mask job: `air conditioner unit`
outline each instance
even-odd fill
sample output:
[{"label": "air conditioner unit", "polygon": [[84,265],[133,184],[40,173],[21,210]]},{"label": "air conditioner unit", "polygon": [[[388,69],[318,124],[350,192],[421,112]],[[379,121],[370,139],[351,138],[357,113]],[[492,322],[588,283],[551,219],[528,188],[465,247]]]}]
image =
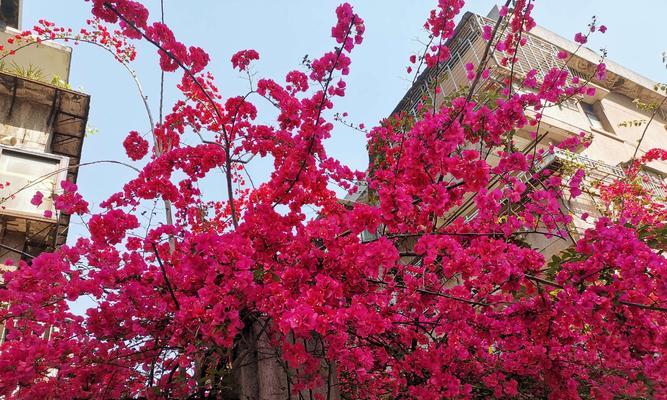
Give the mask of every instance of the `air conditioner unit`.
[{"label": "air conditioner unit", "polygon": [[[55,221],[55,212],[53,204],[54,195],[62,193],[60,182],[66,179],[69,161],[68,157],[60,156],[46,153],[34,152],[0,145],[0,215],[7,215],[35,219]],[[43,194],[42,204],[36,206],[30,202],[38,191]],[[52,212],[50,217],[44,216],[47,210]]]}]

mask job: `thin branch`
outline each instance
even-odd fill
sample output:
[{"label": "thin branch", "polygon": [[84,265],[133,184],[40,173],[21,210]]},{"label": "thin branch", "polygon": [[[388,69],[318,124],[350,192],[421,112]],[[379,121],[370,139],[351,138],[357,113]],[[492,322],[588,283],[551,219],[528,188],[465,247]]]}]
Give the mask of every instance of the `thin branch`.
[{"label": "thin branch", "polygon": [[[406,233],[390,234],[383,237],[390,239],[394,239],[418,237],[429,235],[451,236],[470,237],[487,237],[498,238],[506,235],[501,232],[421,232],[419,233]],[[558,234],[553,232],[549,232],[534,230],[530,231],[522,231],[514,232],[506,236],[510,237],[525,234],[537,234],[554,236],[564,240],[565,238]],[[375,239],[365,243],[372,242],[379,239]]]},{"label": "thin branch", "polygon": [[[649,305],[621,300],[618,300],[617,302],[624,305],[654,311],[667,312],[667,308],[654,305]],[[525,274],[525,278],[530,280],[550,286],[555,288],[564,289],[565,287],[555,282],[534,276],[533,275]]]},{"label": "thin branch", "polygon": [[658,111],[662,108],[665,103],[666,99],[667,101],[667,96],[665,96],[659,104],[653,111],[649,120],[645,125],[644,129],[635,149],[632,156],[631,160],[632,162],[635,158],[640,148],[641,144],[650,125],[654,119]]},{"label": "thin branch", "polygon": [[[160,82],[159,108],[159,123],[162,124],[163,120],[163,109],[164,93],[164,89],[165,75],[164,70],[161,69]],[[160,0],[161,23],[164,24],[165,22],[164,4],[164,0]]]},{"label": "thin branch", "polygon": [[[481,77],[483,70],[487,65],[492,45],[498,30],[504,17],[499,17],[495,25],[490,39],[486,46],[481,60],[482,60],[478,66],[474,79],[471,85],[464,104],[468,104],[470,101],[477,85]],[[504,7],[508,7],[512,0],[506,0]],[[463,117],[463,112],[460,113],[460,119],[464,118]]]},{"label": "thin branch", "polygon": [[653,305],[648,305],[620,300],[618,302],[623,305],[635,307],[643,309],[651,310],[652,311],[667,312],[667,308]]},{"label": "thin branch", "polygon": [[[444,293],[436,292],[424,289],[415,289],[417,292],[428,295],[432,295],[437,297],[441,297],[461,302],[472,305],[477,306],[485,307],[492,306],[493,304],[478,302],[450,295]],[[370,283],[378,284],[383,285],[389,285],[385,281],[368,278],[365,280]],[[395,286],[402,289],[408,289],[408,287],[404,285],[400,284],[396,284]]]},{"label": "thin branch", "polygon": [[[327,96],[327,92],[335,70],[338,65],[339,60],[341,56],[348,38],[353,28],[355,21],[355,17],[352,17],[351,21],[344,38],[336,52],[335,60],[330,70],[323,89],[322,92],[322,98],[319,105],[317,115],[315,121],[315,127],[319,127],[321,116]],[[291,191],[298,180],[306,165],[306,157],[302,161],[295,177],[291,182],[285,193],[286,195]],[[307,154],[311,153],[315,142],[316,134],[313,133],[307,150]]]},{"label": "thin branch", "polygon": [[155,40],[149,37],[141,30],[125,17],[109,3],[105,2],[104,6],[114,13],[120,19],[135,30],[146,40],[157,48],[164,54],[176,63],[193,82],[199,88],[201,92],[213,107],[213,111],[217,117],[223,132],[223,137],[225,141],[226,149],[226,165],[228,169],[226,178],[227,182],[228,196],[232,221],[235,228],[238,227],[238,221],[236,207],[232,188],[232,184],[230,155],[230,144],[224,122],[224,119],[218,105],[191,70],[187,67],[175,56],[161,45]]},{"label": "thin branch", "polygon": [[512,62],[510,72],[508,88],[508,99],[511,95],[513,85],[514,71],[517,58],[517,54],[520,46],[521,46],[521,39],[524,32],[525,18],[528,13],[527,11],[531,5],[532,0],[529,0],[526,9],[523,14],[520,28],[517,40],[517,47],[515,53],[512,58]]},{"label": "thin branch", "polygon": [[35,256],[15,248],[5,244],[1,243],[0,244],[0,248],[16,253],[28,258],[33,259],[35,258]]},{"label": "thin branch", "polygon": [[174,303],[177,310],[180,310],[180,306],[167,275],[166,270],[160,257],[156,244],[152,243],[153,250],[160,268],[164,280],[167,288]]},{"label": "thin branch", "polygon": [[142,172],[135,167],[129,164],[120,161],[114,160],[99,160],[95,161],[71,165],[65,168],[60,168],[56,170],[38,177],[23,186],[17,190],[2,198],[0,198],[0,205],[6,201],[13,196],[54,176],[66,171],[73,169],[77,169],[83,166],[105,163],[122,165],[132,169],[138,173]]}]

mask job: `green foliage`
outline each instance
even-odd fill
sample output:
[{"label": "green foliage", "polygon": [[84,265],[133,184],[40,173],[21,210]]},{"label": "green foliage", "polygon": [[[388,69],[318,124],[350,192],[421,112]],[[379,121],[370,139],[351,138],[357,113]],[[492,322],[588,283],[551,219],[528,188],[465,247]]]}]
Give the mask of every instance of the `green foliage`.
[{"label": "green foliage", "polygon": [[618,124],[619,127],[638,127],[643,125],[647,123],[647,120],[643,119],[639,119],[641,120],[627,120],[623,121]]},{"label": "green foliage", "polygon": [[58,75],[52,75],[50,81],[42,69],[29,63],[27,67],[14,61],[7,64],[3,61],[0,61],[0,72],[8,73],[26,79],[50,84],[54,86],[66,89],[72,89],[70,85]]},{"label": "green foliage", "polygon": [[644,242],[650,247],[656,250],[660,254],[664,253],[667,249],[667,224],[660,226],[640,226],[637,230],[640,239]]},{"label": "green foliage", "polygon": [[574,246],[570,246],[558,254],[553,256],[547,264],[547,269],[545,272],[547,279],[554,280],[556,275],[561,269],[562,265],[569,262],[573,262],[580,261],[584,260],[587,256],[583,254],[578,252]]},{"label": "green foliage", "polygon": [[658,106],[658,104],[654,103],[646,103],[641,101],[637,98],[632,101],[632,102],[639,110],[648,112],[652,112],[656,110]]},{"label": "green foliage", "polygon": [[86,137],[94,135],[99,133],[99,129],[89,125],[86,126],[85,135]]},{"label": "green foliage", "polygon": [[31,64],[26,67],[17,63],[13,61],[7,66],[4,62],[0,63],[0,71],[8,72],[14,75],[28,79],[38,81],[44,81],[44,74],[42,69]]},{"label": "green foliage", "polygon": [[52,79],[50,83],[52,85],[66,89],[72,89],[71,85],[67,82],[62,79],[57,75],[53,75]]},{"label": "green foliage", "polygon": [[656,83],[654,86],[654,90],[659,92],[666,93],[667,93],[667,84],[661,83]]}]

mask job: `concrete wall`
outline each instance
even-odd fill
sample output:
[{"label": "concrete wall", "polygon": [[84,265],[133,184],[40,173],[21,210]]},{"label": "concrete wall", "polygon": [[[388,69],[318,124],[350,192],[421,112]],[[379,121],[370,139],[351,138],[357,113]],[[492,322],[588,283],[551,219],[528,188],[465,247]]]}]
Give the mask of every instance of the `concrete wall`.
[{"label": "concrete wall", "polygon": [[4,46],[6,51],[12,50],[16,50],[16,54],[7,56],[0,62],[4,62],[5,71],[14,73],[15,68],[14,64],[20,66],[24,69],[28,69],[31,66],[37,69],[42,73],[42,80],[50,84],[55,76],[67,83],[69,79],[72,48],[68,47],[52,42],[45,42],[18,49],[20,45],[7,43],[7,39],[20,33],[20,31],[8,27],[0,31],[0,43]]},{"label": "concrete wall", "polygon": [[[55,80],[67,82],[69,78],[71,57],[71,48],[52,42],[45,42],[22,47],[27,42],[8,44],[6,40],[21,32],[8,26],[0,30],[0,43],[5,47],[5,51],[0,53],[7,56],[0,60],[0,65],[4,73],[17,76],[13,83],[9,79],[4,79],[2,84],[8,86],[2,93],[0,97],[0,144],[11,145],[24,149],[34,151],[48,151],[52,120],[52,110],[53,106],[50,101],[42,102],[37,102],[30,98],[30,93],[21,93],[22,79],[31,79],[50,84]],[[17,50],[14,55],[6,55],[8,50]],[[27,73],[28,69],[33,69],[33,73]],[[18,96],[16,86],[19,86]]]},{"label": "concrete wall", "polygon": [[9,96],[0,96],[0,143],[12,146],[21,149],[42,152],[48,151],[49,140],[51,131],[49,121],[52,116],[52,108],[50,106],[29,101],[26,99],[17,97],[13,99]]},{"label": "concrete wall", "polygon": [[[632,103],[632,99],[620,94],[611,92],[599,102],[601,111],[607,119],[613,132],[594,132],[594,140],[590,147],[582,153],[593,159],[603,160],[609,164],[615,165],[627,161],[631,158],[643,132],[646,128],[646,124],[636,127],[625,127],[619,126],[623,121],[638,120],[649,121],[650,113],[639,109]],[[662,117],[662,113],[658,113],[647,129],[638,154],[640,157],[645,151],[655,148],[667,148],[667,132],[665,128],[665,121]],[[654,162],[648,166],[662,173],[667,175],[667,162]]]}]

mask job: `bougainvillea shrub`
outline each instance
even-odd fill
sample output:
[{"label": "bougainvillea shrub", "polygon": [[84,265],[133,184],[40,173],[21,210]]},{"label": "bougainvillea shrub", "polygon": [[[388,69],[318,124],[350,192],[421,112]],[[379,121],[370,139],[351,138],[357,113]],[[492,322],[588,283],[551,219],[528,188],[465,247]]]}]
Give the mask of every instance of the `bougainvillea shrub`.
[{"label": "bougainvillea shrub", "polygon": [[[178,100],[148,138],[135,131],[120,139],[130,158],[143,162],[136,176],[100,205],[90,206],[67,181],[55,203],[59,211],[81,215],[90,231],[87,237],[20,264],[18,271],[5,273],[0,318],[10,329],[0,349],[0,397],[33,398],[424,399],[459,398],[590,399],[667,398],[665,357],[667,301],[664,204],[633,182],[642,163],[665,158],[664,149],[651,151],[628,166],[628,180],[607,182],[596,189],[605,209],[596,216],[580,216],[592,223],[564,252],[549,260],[525,240],[527,234],[567,241],[573,216],[561,208],[562,196],[578,196],[587,171],[574,170],[569,176],[535,168],[549,151],[519,152],[510,145],[516,129],[538,131],[541,107],[587,92],[587,86],[557,67],[538,78],[535,72],[512,77],[491,94],[477,90],[489,77],[486,61],[494,53],[511,66],[531,27],[533,1],[517,0],[502,7],[497,25],[483,28],[487,59],[466,66],[470,87],[433,105],[420,107],[419,118],[397,114],[366,130],[372,161],[368,171],[354,171],[328,155],[323,142],[334,133],[335,101],[344,95],[354,51],[366,34],[363,20],[348,3],[336,7],[330,50],[276,81],[255,76],[249,92],[227,97],[218,92],[205,50],[183,43],[139,2],[128,0],[93,0],[90,27],[77,34],[46,21],[11,41],[69,40],[102,44],[123,64],[134,60],[134,41],[150,41],[159,55],[159,69],[181,76]],[[425,23],[432,42],[421,55],[410,57],[410,68],[436,68],[451,56],[446,41],[452,36],[463,0],[440,0]],[[173,221],[143,229],[137,216],[141,202],[161,200],[173,211]],[[246,176],[246,165],[265,156],[274,162],[268,181],[252,183]],[[204,200],[202,179],[223,170],[224,198]],[[231,67],[244,72],[261,58],[256,50],[242,49],[231,58]],[[443,219],[473,194],[477,215],[443,224]],[[360,185],[368,188],[364,202],[340,201],[331,183],[354,192]],[[269,101],[278,112],[272,123],[259,123],[255,103]],[[83,315],[72,310],[81,299],[95,300]],[[583,145],[575,135],[558,146],[575,150]],[[582,45],[593,31],[607,28],[595,25],[575,38]],[[504,21],[508,34],[498,41],[498,25]],[[528,176],[540,185],[531,188],[518,176]],[[531,90],[513,90],[513,81]],[[488,148],[498,157],[490,163]]]}]

